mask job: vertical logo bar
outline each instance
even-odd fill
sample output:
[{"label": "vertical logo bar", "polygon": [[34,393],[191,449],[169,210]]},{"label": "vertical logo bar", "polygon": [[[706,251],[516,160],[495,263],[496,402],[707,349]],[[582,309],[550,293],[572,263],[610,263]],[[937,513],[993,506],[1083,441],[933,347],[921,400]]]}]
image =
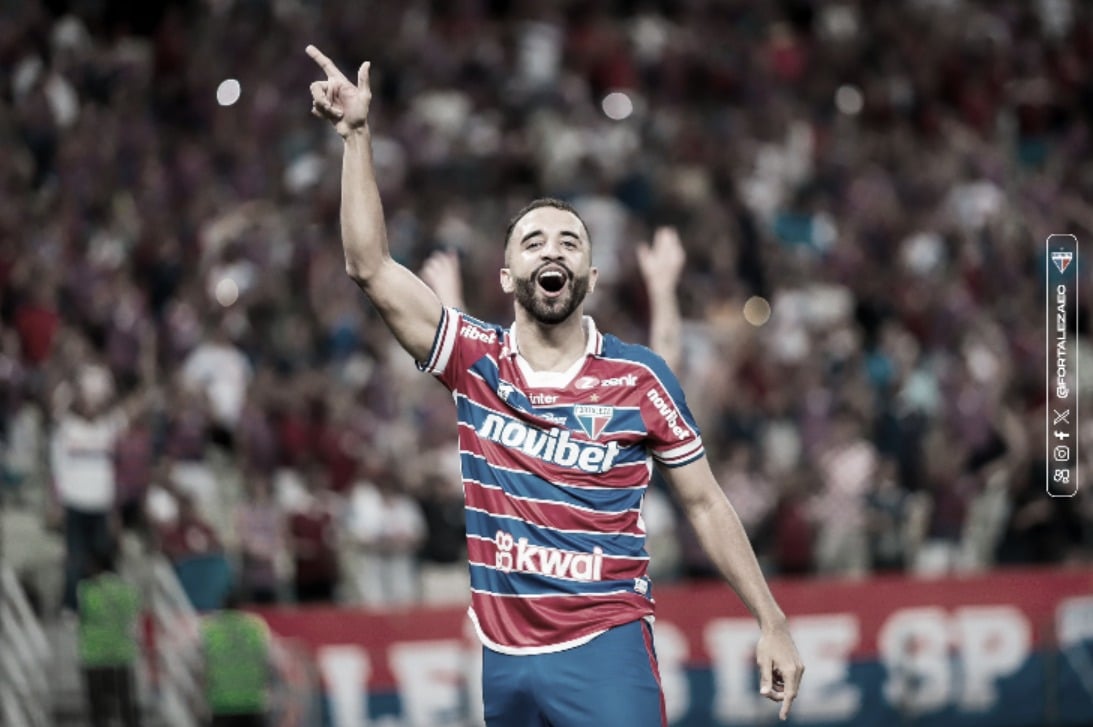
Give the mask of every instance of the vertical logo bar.
[{"label": "vertical logo bar", "polygon": [[1045,280],[1046,286],[1046,458],[1047,492],[1051,497],[1074,497],[1078,491],[1078,442],[1079,408],[1078,378],[1079,368],[1077,339],[1078,323],[1078,239],[1072,234],[1052,234],[1047,240]]}]

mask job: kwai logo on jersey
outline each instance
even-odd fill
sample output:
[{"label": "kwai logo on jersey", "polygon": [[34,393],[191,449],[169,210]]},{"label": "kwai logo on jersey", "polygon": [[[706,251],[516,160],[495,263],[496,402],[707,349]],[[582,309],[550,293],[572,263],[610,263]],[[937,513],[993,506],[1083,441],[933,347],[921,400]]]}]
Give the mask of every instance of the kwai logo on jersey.
[{"label": "kwai logo on jersey", "polygon": [[490,412],[477,430],[479,436],[538,459],[564,467],[572,467],[588,473],[603,473],[610,470],[619,452],[618,442],[610,442],[605,445],[572,441],[569,430],[552,428],[548,431]]},{"label": "kwai logo on jersey", "polygon": [[614,408],[605,406],[578,405],[573,408],[575,416],[584,432],[592,439],[597,439],[611,420]]},{"label": "kwai logo on jersey", "polygon": [[555,548],[530,544],[527,538],[521,537],[518,541],[509,533],[498,530],[494,540],[497,550],[495,557],[495,567],[502,572],[520,572],[538,574],[582,581],[597,581],[602,579],[603,550],[596,546],[591,553],[584,553],[560,550]]}]

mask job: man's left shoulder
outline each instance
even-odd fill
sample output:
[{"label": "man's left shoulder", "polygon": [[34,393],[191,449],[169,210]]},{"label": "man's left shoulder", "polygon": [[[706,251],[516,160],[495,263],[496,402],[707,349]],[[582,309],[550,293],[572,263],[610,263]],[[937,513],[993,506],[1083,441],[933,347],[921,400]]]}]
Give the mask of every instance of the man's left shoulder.
[{"label": "man's left shoulder", "polygon": [[667,375],[674,379],[674,375],[665,360],[648,347],[640,344],[625,342],[610,334],[604,336],[602,358],[623,365],[628,364],[638,370],[644,370],[650,375],[660,379]]}]

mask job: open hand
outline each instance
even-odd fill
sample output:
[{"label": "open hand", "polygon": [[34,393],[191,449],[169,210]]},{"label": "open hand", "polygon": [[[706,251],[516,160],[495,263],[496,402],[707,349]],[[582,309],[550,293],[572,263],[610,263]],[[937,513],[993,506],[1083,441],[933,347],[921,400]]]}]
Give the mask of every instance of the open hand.
[{"label": "open hand", "polygon": [[686,256],[677,231],[674,227],[658,227],[654,234],[652,245],[640,244],[637,249],[638,264],[647,287],[657,292],[674,293],[684,265]]},{"label": "open hand", "polygon": [[427,258],[420,272],[420,276],[436,293],[444,305],[463,309],[464,305],[462,291],[461,266],[458,254],[452,251],[435,251]]},{"label": "open hand", "polygon": [[369,78],[370,62],[363,62],[358,71],[356,84],[352,83],[337,67],[336,65],[313,45],[309,45],[306,49],[307,54],[314,60],[326,74],[326,80],[313,82],[310,86],[312,97],[312,114],[333,123],[337,132],[344,138],[354,130],[363,127],[367,122],[371,96]]}]

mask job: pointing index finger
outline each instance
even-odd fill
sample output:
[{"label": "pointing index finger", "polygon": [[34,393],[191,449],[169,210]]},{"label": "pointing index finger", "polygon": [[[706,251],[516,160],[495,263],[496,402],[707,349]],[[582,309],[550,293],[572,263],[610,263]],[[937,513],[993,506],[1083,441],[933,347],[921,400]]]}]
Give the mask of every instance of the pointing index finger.
[{"label": "pointing index finger", "polygon": [[803,665],[799,665],[791,673],[784,690],[782,707],[780,716],[783,721],[788,717],[792,704],[798,693],[800,684],[804,669]]},{"label": "pointing index finger", "polygon": [[334,63],[313,45],[308,45],[305,50],[308,55],[318,64],[331,80],[339,79],[343,80],[347,80]]},{"label": "pointing index finger", "polygon": [[782,706],[780,712],[780,719],[784,721],[788,718],[792,704],[797,694],[797,690],[795,686],[786,689],[783,695]]}]

